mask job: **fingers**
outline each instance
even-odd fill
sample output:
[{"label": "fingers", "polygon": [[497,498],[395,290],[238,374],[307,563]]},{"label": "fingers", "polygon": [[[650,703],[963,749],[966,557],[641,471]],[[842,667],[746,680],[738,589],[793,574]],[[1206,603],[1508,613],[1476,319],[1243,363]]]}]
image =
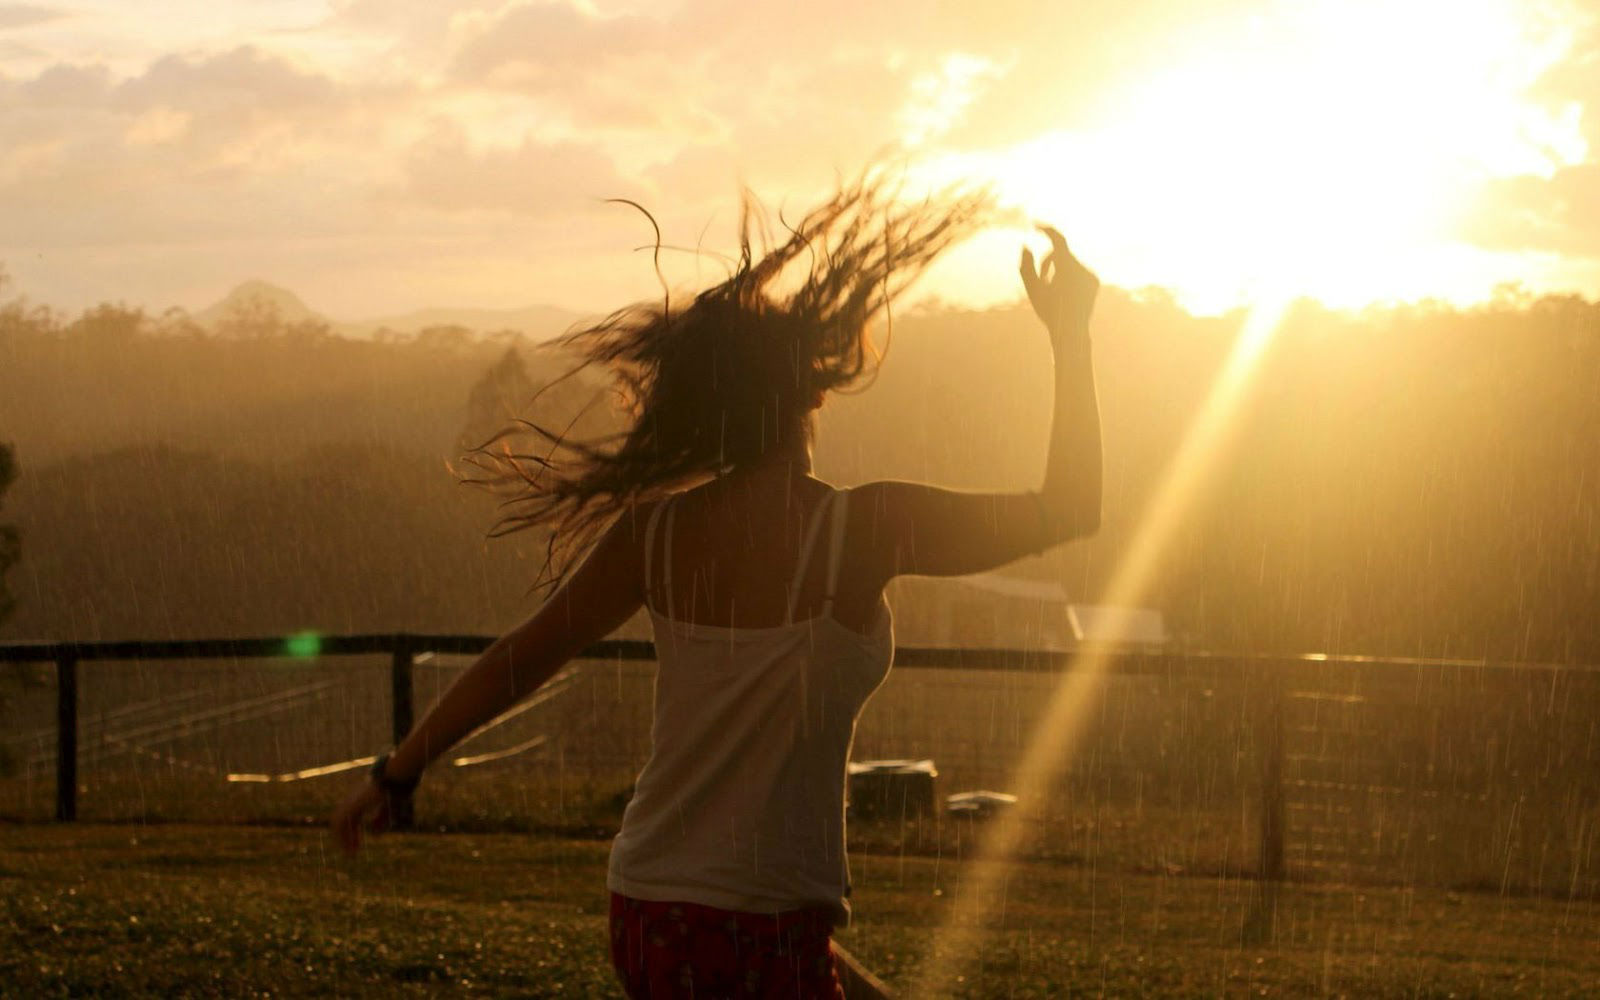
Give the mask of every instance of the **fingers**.
[{"label": "fingers", "polygon": [[1061,256],[1066,259],[1073,259],[1064,236],[1055,227],[1040,223],[1035,226],[1048,237],[1052,245],[1053,253]]},{"label": "fingers", "polygon": [[1042,286],[1049,284],[1049,279],[1055,269],[1055,256],[1054,252],[1047,256],[1041,265],[1036,266],[1032,250],[1024,247],[1021,253],[1021,261],[1019,270],[1023,283],[1031,296]]},{"label": "fingers", "polygon": [[389,821],[387,802],[373,787],[365,786],[353,792],[334,812],[329,823],[338,845],[348,854],[354,855],[361,845],[364,831],[369,831],[375,835],[387,829]]},{"label": "fingers", "polygon": [[1057,271],[1072,271],[1077,270],[1088,271],[1080,261],[1072,254],[1064,237],[1055,227],[1046,224],[1040,223],[1035,226],[1050,239],[1052,246],[1050,259],[1061,258]]},{"label": "fingers", "polygon": [[1039,279],[1032,251],[1024,246],[1021,252],[1021,258],[1019,269],[1021,280],[1028,295],[1032,300],[1037,294]]},{"label": "fingers", "polygon": [[342,808],[335,812],[331,822],[332,831],[338,844],[346,854],[351,855],[356,853],[360,845],[360,836],[358,824],[352,822],[352,818],[348,811]]},{"label": "fingers", "polygon": [[1048,278],[1062,275],[1070,275],[1074,279],[1086,279],[1092,287],[1097,289],[1100,283],[1097,276],[1071,253],[1065,238],[1055,227],[1040,223],[1035,226],[1050,239],[1052,250],[1042,270],[1048,274],[1053,263],[1055,273]]},{"label": "fingers", "polygon": [[[1042,223],[1035,223],[1036,228],[1047,236],[1051,243],[1051,250],[1037,270],[1037,276],[1040,280],[1039,284],[1050,284],[1054,276],[1062,272],[1066,262],[1076,263],[1064,237],[1055,227]],[[1024,260],[1031,264],[1033,259],[1031,251],[1024,249]]]}]

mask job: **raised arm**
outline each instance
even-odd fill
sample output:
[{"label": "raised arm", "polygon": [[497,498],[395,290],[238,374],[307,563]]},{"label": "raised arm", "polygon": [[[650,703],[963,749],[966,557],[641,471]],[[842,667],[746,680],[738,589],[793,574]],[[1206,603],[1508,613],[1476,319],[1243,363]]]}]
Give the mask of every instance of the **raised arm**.
[{"label": "raised arm", "polygon": [[[605,534],[579,568],[530,618],[498,639],[443,694],[392,753],[386,767],[387,776],[402,781],[421,774],[429,763],[469,734],[533,693],[581,650],[617,628],[640,607],[643,599],[640,559],[642,549],[636,537],[637,519],[626,513]],[[386,820],[384,795],[371,780],[364,783],[336,810],[332,818],[333,831],[346,850],[356,850],[363,827],[381,828]]]},{"label": "raised arm", "polygon": [[890,481],[865,484],[854,491],[863,512],[859,541],[884,583],[898,575],[962,575],[988,570],[1097,530],[1100,521],[1102,460],[1099,412],[1092,365],[1089,322],[1100,281],[1072,255],[1063,236],[1053,228],[1041,227],[1051,240],[1053,250],[1036,271],[1031,250],[1022,252],[1021,277],[1032,307],[1047,329],[1054,356],[1055,399],[1048,453],[1041,488],[1031,493],[982,493],[954,491],[926,484]]}]

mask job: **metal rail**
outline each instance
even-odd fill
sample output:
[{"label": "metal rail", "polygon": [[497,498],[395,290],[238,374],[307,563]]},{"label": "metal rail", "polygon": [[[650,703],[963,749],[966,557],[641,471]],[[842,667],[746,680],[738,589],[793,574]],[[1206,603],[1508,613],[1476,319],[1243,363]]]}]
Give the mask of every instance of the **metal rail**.
[{"label": "metal rail", "polygon": [[[304,633],[286,636],[199,639],[38,642],[0,643],[0,662],[54,662],[57,682],[56,820],[76,820],[79,728],[77,665],[81,662],[171,659],[278,658],[387,654],[391,657],[391,707],[393,739],[398,743],[412,727],[415,711],[412,669],[417,654],[479,654],[495,642],[495,636],[421,633],[382,633],[339,635]],[[1600,673],[1600,666],[1484,660],[1313,654],[1289,655],[1119,648],[1111,659],[1112,674],[1178,676],[1224,670],[1259,678],[1267,697],[1259,717],[1261,803],[1258,872],[1263,879],[1276,882],[1285,875],[1284,848],[1288,824],[1285,793],[1282,672],[1287,668],[1314,664],[1350,668],[1383,665],[1428,669]],[[1072,667],[1077,652],[1057,650],[904,646],[896,649],[895,666],[928,669],[1064,672]],[[654,644],[646,640],[607,639],[587,647],[578,658],[635,661],[655,660]],[[414,824],[409,800],[391,822],[402,830]]]}]

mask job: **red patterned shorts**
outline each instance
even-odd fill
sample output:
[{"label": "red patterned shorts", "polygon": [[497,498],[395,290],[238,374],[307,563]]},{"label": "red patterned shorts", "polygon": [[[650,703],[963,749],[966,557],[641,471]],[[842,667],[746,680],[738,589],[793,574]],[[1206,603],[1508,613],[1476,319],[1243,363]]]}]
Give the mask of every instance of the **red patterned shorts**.
[{"label": "red patterned shorts", "polygon": [[634,1000],[753,997],[804,1000],[843,1000],[844,994],[835,968],[829,915],[822,909],[795,910],[773,915],[724,910],[694,903],[641,901],[612,892],[610,899],[611,957],[628,997]]}]

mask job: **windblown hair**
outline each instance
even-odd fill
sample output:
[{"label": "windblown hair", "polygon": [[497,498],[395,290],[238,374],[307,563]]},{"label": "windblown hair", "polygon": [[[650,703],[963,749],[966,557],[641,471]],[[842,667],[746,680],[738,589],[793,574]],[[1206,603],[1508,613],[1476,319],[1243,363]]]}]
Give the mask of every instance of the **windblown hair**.
[{"label": "windblown hair", "polygon": [[563,379],[593,365],[609,370],[630,421],[621,433],[586,439],[521,419],[464,456],[477,472],[465,480],[505,497],[490,536],[541,526],[550,531],[545,560],[533,587],[555,585],[612,520],[631,506],[756,462],[772,449],[812,432],[810,415],[827,392],[850,389],[875,370],[882,357],[866,333],[869,323],[946,248],[974,231],[989,202],[984,193],[951,192],[908,206],[898,203],[880,180],[864,178],[846,186],[792,227],[781,220],[788,237],[773,246],[764,213],[748,194],[743,202],[739,255],[728,278],[679,307],[667,292],[659,303],[635,303],[553,342],[580,358]]}]

